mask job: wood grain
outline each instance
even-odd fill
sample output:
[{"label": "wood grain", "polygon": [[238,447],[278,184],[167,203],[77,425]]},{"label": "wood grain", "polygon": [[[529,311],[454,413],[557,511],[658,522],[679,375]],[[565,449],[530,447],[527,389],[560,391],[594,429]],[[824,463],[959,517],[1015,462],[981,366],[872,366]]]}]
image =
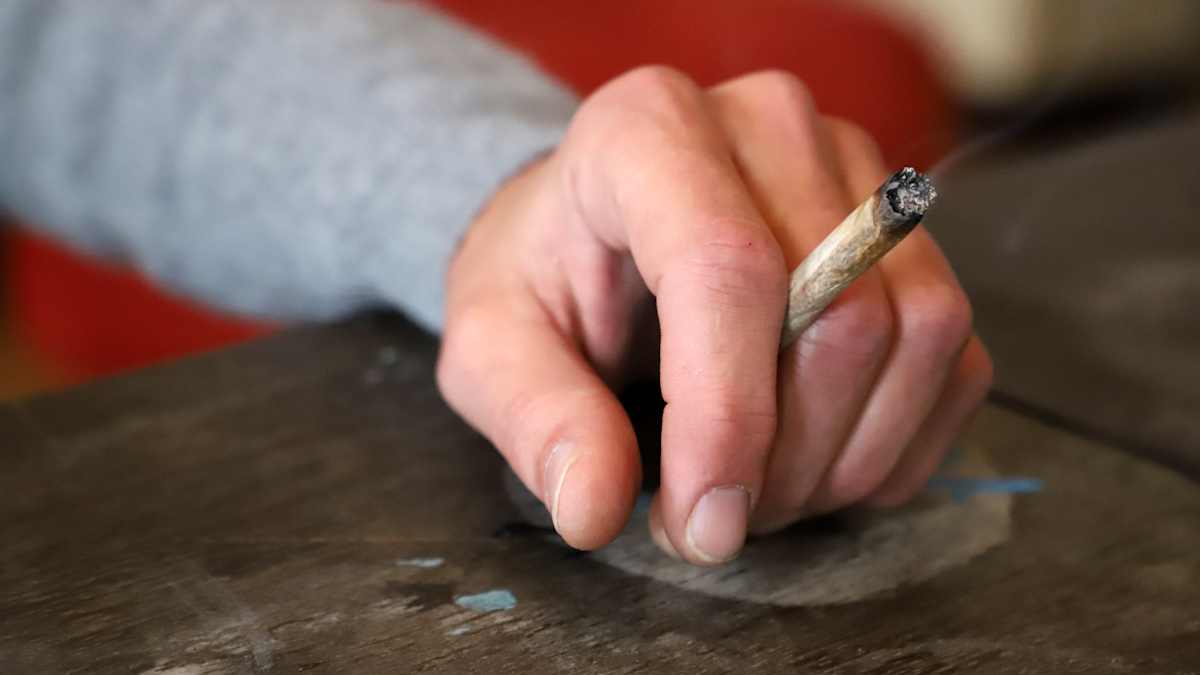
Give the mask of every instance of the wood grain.
[{"label": "wood grain", "polygon": [[[493,451],[445,408],[432,386],[433,341],[398,321],[368,318],[337,326],[299,330],[270,340],[45,398],[0,406],[0,639],[0,673],[140,673],[171,674],[278,672],[496,673],[773,672],[861,674],[948,673],[1200,673],[1200,496],[1194,483],[1165,469],[999,410],[986,409],[971,434],[1002,470],[1046,479],[1047,491],[1014,502],[1012,539],[964,566],[864,602],[823,608],[783,608],[706,596],[617,571],[514,525],[518,515],[502,489],[502,465]],[[510,611],[480,612],[457,605],[455,598],[505,588],[518,599]],[[412,565],[412,561],[442,557],[439,566]]]}]

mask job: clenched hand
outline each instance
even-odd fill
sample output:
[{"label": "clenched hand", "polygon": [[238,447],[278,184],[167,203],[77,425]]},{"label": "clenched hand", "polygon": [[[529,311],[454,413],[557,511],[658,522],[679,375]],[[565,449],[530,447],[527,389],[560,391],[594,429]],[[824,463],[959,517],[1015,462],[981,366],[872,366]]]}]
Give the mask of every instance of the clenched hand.
[{"label": "clenched hand", "polygon": [[697,564],[719,564],[737,555],[748,532],[771,532],[803,517],[861,503],[900,505],[920,490],[991,385],[991,360],[972,330],[970,306],[943,254],[920,227],[842,295],[791,349],[778,354],[789,270],[889,174],[871,138],[849,123],[820,115],[804,86],[790,75],[772,72],[751,75],[705,90],[674,71],[653,66],[628,73],[607,85],[582,104],[561,146],[506,183],[475,221],[450,269],[445,330],[438,369],[439,386],[450,405],[493,442],[531,491],[542,498],[566,542],[584,549],[611,542],[629,517],[641,475],[634,431],[612,389],[655,361],[644,357],[656,349],[663,397],[662,482],[651,512],[651,528],[663,550]]}]

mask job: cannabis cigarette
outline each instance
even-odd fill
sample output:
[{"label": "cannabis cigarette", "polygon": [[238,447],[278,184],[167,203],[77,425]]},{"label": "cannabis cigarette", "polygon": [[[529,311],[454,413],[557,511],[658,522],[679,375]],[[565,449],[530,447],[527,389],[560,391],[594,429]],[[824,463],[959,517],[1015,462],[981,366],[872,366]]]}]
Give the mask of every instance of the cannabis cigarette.
[{"label": "cannabis cigarette", "polygon": [[785,349],[799,337],[840,293],[906,236],[919,223],[937,196],[931,181],[910,166],[891,175],[880,188],[863,202],[815,248],[792,273],[780,350]]}]

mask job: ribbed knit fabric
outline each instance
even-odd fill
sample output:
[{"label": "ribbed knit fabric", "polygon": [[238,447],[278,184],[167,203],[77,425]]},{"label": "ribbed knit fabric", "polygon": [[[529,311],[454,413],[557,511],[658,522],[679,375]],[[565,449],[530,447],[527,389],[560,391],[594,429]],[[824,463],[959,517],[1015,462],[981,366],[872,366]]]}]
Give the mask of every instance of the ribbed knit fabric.
[{"label": "ribbed knit fabric", "polygon": [[221,308],[273,318],[329,318],[371,305],[393,305],[434,331],[441,323],[444,266],[472,216],[502,180],[530,158],[558,141],[577,103],[570,93],[517,54],[421,5],[360,0],[6,0],[0,4],[0,205],[77,248],[128,261],[164,285]]}]

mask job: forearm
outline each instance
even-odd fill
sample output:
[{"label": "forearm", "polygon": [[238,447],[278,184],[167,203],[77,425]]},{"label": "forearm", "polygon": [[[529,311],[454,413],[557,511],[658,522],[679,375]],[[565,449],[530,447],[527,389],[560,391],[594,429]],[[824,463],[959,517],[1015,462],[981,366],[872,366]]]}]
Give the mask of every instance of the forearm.
[{"label": "forearm", "polygon": [[461,232],[495,185],[532,155],[557,141],[575,106],[571,95],[517,56],[420,6],[353,0],[109,0],[10,0],[0,11],[0,201],[20,216],[81,248],[129,260],[166,285],[227,309],[278,317],[328,317],[369,304],[392,303],[431,328],[441,324],[442,270]]}]

